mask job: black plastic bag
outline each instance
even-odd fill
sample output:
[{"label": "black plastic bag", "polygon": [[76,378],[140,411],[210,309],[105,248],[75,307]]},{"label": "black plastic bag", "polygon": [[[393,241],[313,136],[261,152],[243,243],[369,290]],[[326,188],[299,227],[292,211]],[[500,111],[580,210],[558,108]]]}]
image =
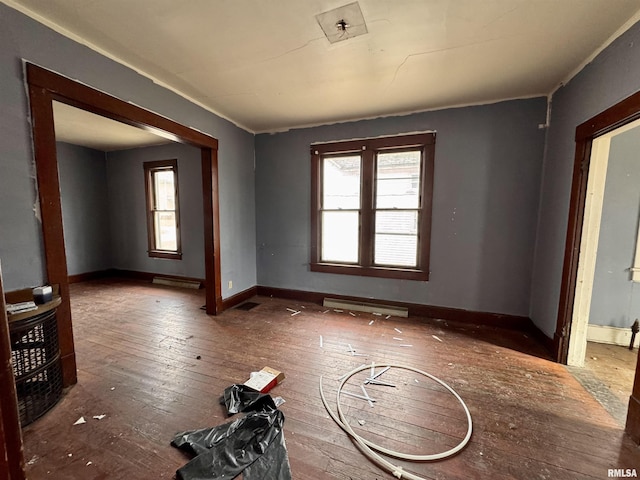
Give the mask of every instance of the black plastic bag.
[{"label": "black plastic bag", "polygon": [[267,394],[263,394],[252,388],[242,384],[235,384],[226,388],[223,395],[220,400],[220,403],[225,405],[229,415],[232,415],[241,412],[267,410],[269,409],[274,410],[277,408],[271,396]]},{"label": "black plastic bag", "polygon": [[250,413],[240,419],[215,427],[180,433],[176,435],[171,443],[178,448],[198,455],[177,472],[177,479],[182,480],[202,480],[231,479],[243,472],[243,480],[291,480],[291,473],[283,433],[284,414],[275,408],[268,408],[263,411]]}]

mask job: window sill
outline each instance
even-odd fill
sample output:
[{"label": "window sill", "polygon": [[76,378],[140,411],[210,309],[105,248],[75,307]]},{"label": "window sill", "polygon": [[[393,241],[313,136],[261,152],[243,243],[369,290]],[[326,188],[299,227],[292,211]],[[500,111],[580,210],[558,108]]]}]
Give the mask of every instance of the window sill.
[{"label": "window sill", "polygon": [[148,253],[149,257],[156,258],[172,259],[177,260],[181,260],[182,256],[182,253],[180,252],[161,251],[157,250],[150,250],[152,251],[148,251]]},{"label": "window sill", "polygon": [[429,277],[429,272],[416,269],[408,269],[376,266],[368,267],[364,267],[357,265],[351,265],[327,263],[311,263],[310,266],[311,271],[327,273],[342,274],[360,276],[409,280],[428,281]]}]

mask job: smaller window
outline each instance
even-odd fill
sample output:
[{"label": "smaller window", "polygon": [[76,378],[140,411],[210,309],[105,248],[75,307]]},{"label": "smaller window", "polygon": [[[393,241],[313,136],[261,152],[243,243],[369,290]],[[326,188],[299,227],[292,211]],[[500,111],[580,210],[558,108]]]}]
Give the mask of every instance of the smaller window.
[{"label": "smaller window", "polygon": [[177,159],[160,161],[144,162],[146,194],[148,240],[148,253],[150,257],[154,257],[174,259],[181,259],[180,231],[178,191],[178,178]]}]

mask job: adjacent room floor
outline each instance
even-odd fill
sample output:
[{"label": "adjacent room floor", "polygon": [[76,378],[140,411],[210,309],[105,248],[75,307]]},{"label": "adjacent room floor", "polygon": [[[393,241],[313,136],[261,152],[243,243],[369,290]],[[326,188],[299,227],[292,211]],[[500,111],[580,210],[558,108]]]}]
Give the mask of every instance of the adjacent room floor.
[{"label": "adjacent room floor", "polygon": [[[467,446],[456,456],[432,463],[415,463],[393,460],[405,469],[430,479],[605,479],[610,468],[640,468],[640,448],[625,436],[621,426],[582,386],[564,366],[552,362],[542,347],[532,337],[518,332],[417,318],[389,318],[366,313],[328,310],[317,305],[263,297],[253,298],[259,305],[249,311],[233,309],[211,318],[200,309],[204,302],[203,291],[177,289],[127,280],[110,280],[72,284],[72,306],[79,381],[50,412],[23,430],[29,479],[170,479],[190,458],[168,444],[176,432],[221,424],[229,420],[218,400],[225,387],[245,381],[251,372],[267,366],[282,370],[288,378],[271,392],[287,401],[280,407],[286,417],[284,432],[294,479],[394,479],[365,458],[326,412],[319,397],[319,376],[333,405],[339,377],[362,364],[402,363],[433,374],[454,388],[468,406],[473,420],[473,434]],[[394,450],[423,454],[448,450],[460,442],[467,428],[463,409],[455,398],[427,377],[394,368],[382,376],[396,387],[367,386],[368,394],[378,400],[372,409],[365,400],[344,397],[342,401],[347,419],[360,434]],[[357,393],[356,377],[345,388]],[[88,421],[84,424],[73,425],[81,415]]]},{"label": "adjacent room floor", "polygon": [[622,427],[625,423],[627,415],[629,398],[632,391],[638,354],[638,349],[630,350],[626,347],[592,342],[588,342],[585,357],[585,363],[584,368],[568,367],[581,384],[594,396],[617,421]]}]

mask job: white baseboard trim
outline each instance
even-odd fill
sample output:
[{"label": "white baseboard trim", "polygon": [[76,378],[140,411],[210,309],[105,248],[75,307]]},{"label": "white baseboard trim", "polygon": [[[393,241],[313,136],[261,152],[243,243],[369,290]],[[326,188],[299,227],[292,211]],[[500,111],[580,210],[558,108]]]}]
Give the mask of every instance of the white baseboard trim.
[{"label": "white baseboard trim", "polygon": [[[587,341],[625,346],[628,347],[631,339],[631,328],[623,328],[606,326],[602,326],[589,324],[587,331]],[[634,343],[634,347],[640,347],[640,332],[636,336]]]}]

